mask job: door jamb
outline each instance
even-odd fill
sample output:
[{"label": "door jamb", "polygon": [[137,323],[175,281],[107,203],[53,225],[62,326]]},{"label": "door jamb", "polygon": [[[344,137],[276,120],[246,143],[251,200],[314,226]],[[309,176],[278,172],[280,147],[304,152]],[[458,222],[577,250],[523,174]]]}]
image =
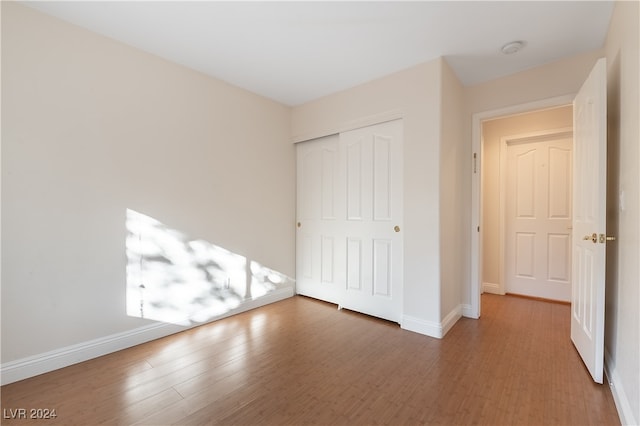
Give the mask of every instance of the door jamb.
[{"label": "door jamb", "polygon": [[479,112],[472,115],[472,150],[474,161],[474,166],[472,175],[471,222],[471,252],[470,291],[470,310],[465,311],[466,316],[476,319],[480,318],[481,312],[481,304],[480,297],[482,289],[481,281],[482,273],[482,229],[480,225],[482,221],[481,196],[482,154],[482,122],[491,119],[501,118],[530,112],[572,104],[575,94],[570,94],[505,107],[497,109]]}]

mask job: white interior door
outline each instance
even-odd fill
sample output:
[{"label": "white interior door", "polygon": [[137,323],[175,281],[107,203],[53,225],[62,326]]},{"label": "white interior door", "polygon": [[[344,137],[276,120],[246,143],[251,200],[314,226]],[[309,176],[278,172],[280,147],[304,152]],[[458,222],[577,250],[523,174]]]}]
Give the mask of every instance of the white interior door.
[{"label": "white interior door", "polygon": [[402,137],[403,127],[400,119],[315,140],[297,144],[298,175],[297,288],[297,293],[336,303],[342,307],[400,323],[402,311]]},{"label": "white interior door", "polygon": [[593,378],[598,383],[603,383],[605,270],[606,224],[606,66],[605,59],[600,59],[596,64],[574,100],[574,157],[575,171],[574,178],[573,263],[572,267],[574,284],[572,294],[571,321],[571,338]]},{"label": "white interior door", "polygon": [[346,217],[344,233],[346,237],[346,290],[340,305],[346,308],[397,322],[401,321],[402,301],[402,160],[402,122],[398,120],[346,132],[340,135],[340,148],[346,187]]},{"label": "white interior door", "polygon": [[518,138],[506,140],[507,163],[505,217],[506,221],[505,262],[505,286],[508,293],[565,301],[571,301],[571,236],[572,216],[571,212],[572,146],[572,137],[570,132]]}]

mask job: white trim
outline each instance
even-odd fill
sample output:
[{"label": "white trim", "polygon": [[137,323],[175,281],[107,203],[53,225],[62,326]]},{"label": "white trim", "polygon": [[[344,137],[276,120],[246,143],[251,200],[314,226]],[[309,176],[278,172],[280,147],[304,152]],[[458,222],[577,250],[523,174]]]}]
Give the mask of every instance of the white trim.
[{"label": "white trim", "polygon": [[636,425],[640,424],[640,419],[635,419],[633,413],[628,397],[625,392],[614,364],[612,364],[612,358],[609,352],[605,348],[605,356],[604,371],[611,390],[615,405],[622,425]]},{"label": "white trim", "polygon": [[443,330],[442,336],[444,337],[462,316],[462,309],[461,305],[457,305],[454,309],[449,312],[442,321],[442,332]]},{"label": "white trim", "polygon": [[403,319],[402,321],[401,328],[404,329],[421,334],[436,338],[442,338],[442,327],[440,323],[431,321],[427,321],[422,319],[406,315],[403,315]]},{"label": "white trim", "polygon": [[470,298],[471,306],[471,318],[479,318],[481,313],[480,295],[482,290],[481,280],[482,276],[482,249],[480,244],[483,231],[480,227],[481,221],[481,181],[480,177],[482,169],[482,122],[486,120],[518,115],[530,112],[560,107],[566,105],[572,104],[575,94],[570,94],[516,105],[493,110],[480,112],[472,114],[472,152],[478,154],[476,169],[476,173],[472,173],[472,194],[471,246]]},{"label": "white trim", "polygon": [[[165,323],[156,323],[124,332],[57,349],[44,353],[0,364],[0,384],[4,385],[95,358],[186,330],[204,324],[198,324],[188,327]],[[244,301],[236,308],[207,322],[211,322],[294,296],[293,286],[275,290],[260,298]]]},{"label": "white trim", "polygon": [[403,316],[401,328],[418,333],[439,339],[443,338],[452,327],[462,316],[462,305],[458,305],[440,322],[429,321],[406,315]]},{"label": "white trim", "polygon": [[468,318],[474,319],[478,319],[478,317],[474,317],[472,314],[472,309],[470,304],[462,304],[461,307],[461,312],[463,317]]},{"label": "white trim", "polygon": [[383,123],[400,119],[404,119],[405,115],[404,111],[400,110],[392,110],[344,122],[335,126],[323,130],[319,130],[304,134],[298,135],[294,135],[292,138],[292,143],[296,144],[298,143],[312,140],[327,136],[333,135],[348,131]]},{"label": "white trim", "polygon": [[482,291],[488,293],[500,295],[504,295],[505,294],[503,290],[500,285],[500,284],[496,283],[484,282],[482,284]]},{"label": "white trim", "polygon": [[474,318],[479,318],[481,310],[481,301],[480,297],[482,289],[480,281],[482,278],[482,256],[481,243],[484,230],[482,226],[482,201],[481,197],[482,177],[482,171],[483,145],[482,139],[481,122],[475,113],[472,119],[472,176],[471,187],[472,193],[471,206],[472,210],[471,215],[471,248],[470,271],[470,308],[469,317]]}]

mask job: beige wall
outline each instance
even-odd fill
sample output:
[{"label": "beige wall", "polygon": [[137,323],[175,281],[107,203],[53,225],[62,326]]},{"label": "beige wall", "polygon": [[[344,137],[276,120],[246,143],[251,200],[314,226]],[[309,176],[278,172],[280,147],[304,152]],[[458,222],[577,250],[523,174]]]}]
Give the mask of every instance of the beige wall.
[{"label": "beige wall", "polygon": [[[463,119],[464,103],[464,89],[447,63],[443,61],[442,75],[440,165],[440,242],[441,270],[440,275],[441,297],[441,321],[448,315],[460,315],[464,309],[461,305],[461,292],[463,283],[470,282],[469,268],[460,266],[470,264],[470,252],[464,248],[469,247],[470,212],[468,200],[464,198],[469,180],[469,146],[463,135],[461,123]],[[450,325],[449,320],[444,326]]]},{"label": "beige wall", "polygon": [[500,239],[501,232],[500,217],[500,212],[503,207],[500,203],[500,142],[503,137],[511,136],[553,129],[569,128],[573,127],[572,106],[566,106],[498,119],[488,120],[483,123],[482,130],[483,145],[482,150],[483,165],[482,172],[482,211],[483,247],[482,281],[486,291],[490,291],[501,288],[500,276],[500,261],[499,257],[502,243]]},{"label": "beige wall", "polygon": [[616,243],[607,245],[607,271],[605,337],[605,363],[609,379],[614,383],[612,388],[623,421],[627,424],[640,424],[640,288],[639,284],[640,246],[640,132],[639,128],[640,114],[640,59],[639,50],[640,36],[639,25],[640,21],[639,2],[616,2],[605,48],[608,67],[608,196],[608,214],[607,233],[618,236]]},{"label": "beige wall", "polygon": [[604,51],[597,50],[566,58],[546,65],[521,72],[495,80],[466,88],[466,108],[471,113],[489,111],[564,95],[572,95],[576,93],[587,76],[597,59],[604,56]]},{"label": "beige wall", "polygon": [[2,363],[20,359],[148,325],[150,321],[127,317],[125,307],[125,213],[128,208],[147,214],[192,237],[216,244],[293,277],[294,273],[295,151],[290,142],[290,109],[279,104],[50,17],[13,2],[2,3]]}]

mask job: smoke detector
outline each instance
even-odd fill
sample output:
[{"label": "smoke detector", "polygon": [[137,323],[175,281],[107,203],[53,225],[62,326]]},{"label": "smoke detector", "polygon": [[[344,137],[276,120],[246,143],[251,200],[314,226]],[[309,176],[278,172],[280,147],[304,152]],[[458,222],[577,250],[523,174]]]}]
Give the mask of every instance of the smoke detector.
[{"label": "smoke detector", "polygon": [[524,48],[526,44],[526,42],[522,41],[514,41],[506,44],[501,48],[501,52],[506,55],[510,55],[514,54],[518,52]]}]

